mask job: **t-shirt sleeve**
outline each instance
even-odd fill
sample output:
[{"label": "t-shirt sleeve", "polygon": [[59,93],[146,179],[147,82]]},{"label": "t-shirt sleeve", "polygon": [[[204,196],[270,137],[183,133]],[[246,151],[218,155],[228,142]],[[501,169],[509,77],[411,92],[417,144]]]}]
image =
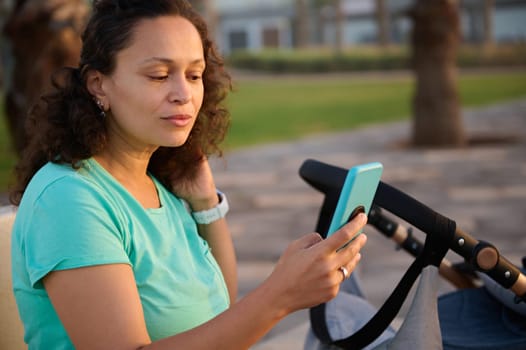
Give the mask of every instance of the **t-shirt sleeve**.
[{"label": "t-shirt sleeve", "polygon": [[26,252],[26,263],[31,284],[35,288],[42,288],[41,279],[51,271],[62,270],[105,264],[123,263],[131,264],[126,250],[129,245],[128,239],[125,233],[123,221],[116,208],[112,207],[111,201],[103,191],[95,185],[83,180],[73,177],[64,177],[47,186],[33,203],[32,211],[24,225],[26,227],[24,244]]}]

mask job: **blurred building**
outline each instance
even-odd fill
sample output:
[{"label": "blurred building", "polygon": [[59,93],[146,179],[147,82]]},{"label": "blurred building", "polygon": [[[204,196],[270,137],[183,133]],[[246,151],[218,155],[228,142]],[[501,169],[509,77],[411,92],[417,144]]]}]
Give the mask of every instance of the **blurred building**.
[{"label": "blurred building", "polygon": [[[257,51],[266,48],[291,48],[298,45],[298,27],[301,26],[306,33],[308,46],[333,46],[339,36],[344,46],[364,44],[374,44],[378,42],[378,17],[375,0],[341,0],[340,13],[332,5],[322,5],[336,2],[332,1],[303,0],[304,6],[301,17],[297,17],[299,0],[213,0],[215,11],[215,29],[217,41],[224,52],[228,53],[238,49]],[[496,0],[490,18],[491,40],[497,42],[526,42],[526,0]],[[461,5],[461,18],[464,43],[480,43],[487,39],[487,20],[484,9],[485,0],[459,0]],[[387,15],[385,21],[388,42],[398,44],[407,42],[412,23],[405,12],[414,0],[385,0],[385,11]]]}]

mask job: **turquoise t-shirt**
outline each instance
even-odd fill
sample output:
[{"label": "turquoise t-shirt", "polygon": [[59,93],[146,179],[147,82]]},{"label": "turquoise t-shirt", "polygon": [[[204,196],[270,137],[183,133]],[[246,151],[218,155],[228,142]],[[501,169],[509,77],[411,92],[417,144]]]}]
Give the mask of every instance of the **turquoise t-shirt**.
[{"label": "turquoise t-shirt", "polygon": [[104,264],[125,263],[132,267],[141,300],[147,327],[152,340],[163,338],[195,327],[209,320],[229,307],[229,296],[220,268],[211,253],[207,242],[199,236],[196,225],[183,202],[172,194],[154,179],[161,203],[161,209],[145,209],[103,168],[93,158],[81,162],[81,167],[76,170],[67,165],[47,164],[32,179],[24,195],[18,210],[13,228],[12,247],[12,268],[14,293],[25,330],[25,340],[30,349],[74,349],[53,307],[41,281],[44,276],[52,271]]}]

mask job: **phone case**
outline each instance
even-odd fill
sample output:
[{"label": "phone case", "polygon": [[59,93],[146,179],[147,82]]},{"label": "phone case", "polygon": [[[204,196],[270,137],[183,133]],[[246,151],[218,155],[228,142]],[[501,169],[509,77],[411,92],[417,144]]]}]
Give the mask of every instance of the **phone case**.
[{"label": "phone case", "polygon": [[339,229],[361,211],[368,214],[374,198],[383,170],[383,165],[378,162],[373,162],[352,167],[348,172],[340,193],[340,195],[327,233],[327,237]]}]

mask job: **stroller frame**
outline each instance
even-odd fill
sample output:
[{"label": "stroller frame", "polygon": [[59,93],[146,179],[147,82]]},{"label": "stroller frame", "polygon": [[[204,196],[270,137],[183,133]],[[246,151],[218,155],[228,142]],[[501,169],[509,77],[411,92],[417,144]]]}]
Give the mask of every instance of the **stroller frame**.
[{"label": "stroller frame", "polygon": [[[483,272],[504,288],[513,291],[516,303],[526,302],[526,278],[519,269],[499,253],[498,249],[489,242],[479,241],[456,226],[454,221],[434,211],[410,196],[383,182],[380,182],[369,217],[369,222],[381,232],[397,241],[404,249],[417,257],[391,295],[373,318],[357,332],[345,339],[335,341],[331,339],[325,325],[315,320],[324,319],[324,304],[311,309],[310,314],[314,332],[322,342],[349,349],[359,349],[369,344],[380,335],[397,314],[414,282],[424,267],[430,265],[439,267],[441,274],[459,288],[474,286],[474,280],[454,269],[444,258],[446,253],[451,250],[463,257],[473,270]],[[347,170],[310,159],[304,162],[300,169],[300,176],[313,187],[323,193],[325,197],[320,211],[316,230],[322,235],[326,232],[343,184]],[[385,209],[421,230],[427,235],[424,246],[408,232],[382,214],[381,208]]]}]

